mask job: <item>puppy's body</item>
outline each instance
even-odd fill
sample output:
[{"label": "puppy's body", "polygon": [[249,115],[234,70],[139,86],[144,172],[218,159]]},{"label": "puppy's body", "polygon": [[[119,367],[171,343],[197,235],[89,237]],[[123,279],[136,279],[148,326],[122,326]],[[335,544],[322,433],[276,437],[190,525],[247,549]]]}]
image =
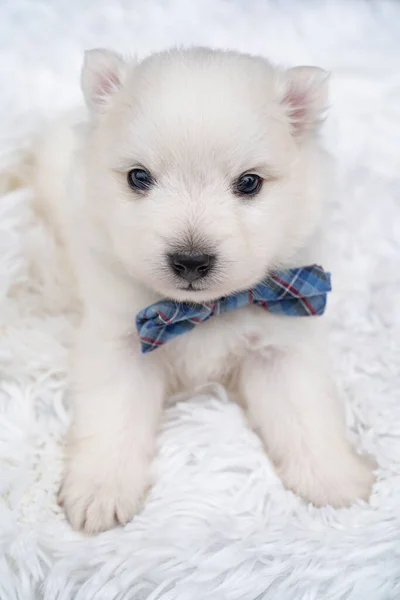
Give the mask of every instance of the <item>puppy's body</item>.
[{"label": "puppy's body", "polygon": [[[160,298],[202,302],[254,286],[271,269],[321,263],[319,240],[325,170],[324,157],[316,141],[317,124],[325,107],[325,79],[317,69],[278,71],[261,59],[231,53],[193,50],[156,55],[138,65],[126,65],[119,56],[97,50],[86,56],[82,84],[91,117],[87,120],[68,119],[45,138],[38,152],[37,195],[43,213],[52,222],[72,264],[79,296],[83,304],[83,317],[73,357],[72,386],[75,413],[69,439],[66,470],[61,496],[72,526],[94,532],[128,520],[138,508],[149,481],[148,472],[163,401],[167,395],[211,381],[222,381],[248,412],[250,422],[258,430],[284,484],[315,504],[347,505],[359,497],[367,497],[373,480],[370,467],[347,443],[340,404],[336,400],[325,360],[325,342],[322,319],[275,316],[257,307],[247,307],[214,318],[148,355],[142,355],[134,327],[136,312]],[[170,269],[169,256],[178,251],[213,255],[211,273],[189,285]],[[255,173],[264,182],[258,194],[241,198],[234,190],[242,173]],[[144,190],[130,189],[126,174],[136,167],[151,173],[151,185]]]}]

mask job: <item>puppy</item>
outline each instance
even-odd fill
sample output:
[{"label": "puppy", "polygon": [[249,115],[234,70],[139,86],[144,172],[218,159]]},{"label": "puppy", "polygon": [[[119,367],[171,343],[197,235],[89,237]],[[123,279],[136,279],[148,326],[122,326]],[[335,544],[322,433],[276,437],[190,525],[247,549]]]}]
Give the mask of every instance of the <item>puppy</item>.
[{"label": "puppy", "polygon": [[[139,62],[127,62],[118,54],[104,50],[87,51],[82,71],[82,88],[88,110],[83,119],[66,119],[46,136],[37,150],[36,195],[67,252],[83,307],[82,321],[74,348],[71,371],[74,412],[60,497],[71,525],[92,534],[130,520],[139,509],[149,482],[149,465],[154,455],[156,434],[165,396],[212,381],[222,382],[246,410],[251,424],[257,430],[284,485],[315,505],[347,506],[359,498],[368,498],[373,481],[372,464],[357,455],[347,440],[342,408],[337,399],[327,363],[323,317],[295,318],[273,314],[256,306],[248,306],[215,317],[148,354],[142,354],[134,322],[138,311],[163,298],[200,304],[255,286],[270,270],[320,263],[319,237],[327,173],[324,155],[318,144],[318,129],[327,105],[327,74],[318,68],[301,67],[285,70],[273,67],[262,58],[235,53],[197,48],[159,53]],[[202,264],[180,264],[189,257]],[[187,271],[194,270],[196,277],[187,277]]]}]

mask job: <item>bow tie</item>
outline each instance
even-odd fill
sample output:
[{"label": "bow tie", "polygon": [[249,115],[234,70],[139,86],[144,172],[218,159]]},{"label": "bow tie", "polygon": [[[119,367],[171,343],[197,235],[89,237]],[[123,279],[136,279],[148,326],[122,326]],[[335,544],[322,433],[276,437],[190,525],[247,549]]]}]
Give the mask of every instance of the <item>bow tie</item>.
[{"label": "bow tie", "polygon": [[141,343],[142,353],[150,352],[172,339],[191,330],[200,323],[205,321],[214,316],[248,305],[255,304],[273,313],[291,316],[313,316],[323,314],[326,305],[327,293],[331,290],[330,275],[317,265],[272,272],[267,278],[249,290],[236,293],[222,298],[216,301],[199,304],[187,303],[181,303],[170,300],[162,300],[144,309],[137,314],[136,325]]}]

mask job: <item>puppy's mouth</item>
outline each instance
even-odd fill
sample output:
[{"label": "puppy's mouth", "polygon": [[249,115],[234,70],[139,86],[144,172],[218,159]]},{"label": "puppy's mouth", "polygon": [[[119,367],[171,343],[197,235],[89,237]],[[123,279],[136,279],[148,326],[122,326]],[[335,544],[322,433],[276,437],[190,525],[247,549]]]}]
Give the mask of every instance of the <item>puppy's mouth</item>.
[{"label": "puppy's mouth", "polygon": [[230,285],[221,278],[216,278],[214,273],[214,277],[205,278],[191,282],[177,281],[170,281],[168,286],[164,288],[163,293],[159,288],[158,292],[173,301],[200,304],[209,302],[213,302],[223,297],[234,294],[244,289],[251,287],[261,278],[247,280],[238,285]]},{"label": "puppy's mouth", "polygon": [[205,289],[203,288],[196,287],[193,283],[189,283],[189,284],[185,286],[179,287],[177,289],[184,292],[191,291],[195,292],[198,291],[205,291]]},{"label": "puppy's mouth", "polygon": [[200,284],[200,283],[193,282],[185,285],[179,284],[173,289],[165,290],[165,296],[170,299],[178,302],[201,303],[214,301],[220,297],[220,294],[211,285],[206,285],[205,282]]},{"label": "puppy's mouth", "polygon": [[[177,286],[177,290],[179,294],[183,296],[184,298],[192,301],[196,301],[196,295],[199,301],[204,301],[204,298],[209,299],[210,295],[210,290],[208,286],[204,285],[197,285],[194,283],[190,283],[184,286]],[[211,291],[211,297],[213,295]]]}]

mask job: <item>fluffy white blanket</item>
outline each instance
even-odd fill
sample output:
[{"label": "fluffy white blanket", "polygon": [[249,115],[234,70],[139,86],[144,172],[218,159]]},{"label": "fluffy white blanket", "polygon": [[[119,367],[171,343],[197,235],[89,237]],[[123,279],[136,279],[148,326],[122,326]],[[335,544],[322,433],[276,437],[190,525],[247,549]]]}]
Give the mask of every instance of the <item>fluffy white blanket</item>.
[{"label": "fluffy white blanket", "polygon": [[29,190],[11,192],[0,199],[0,600],[262,600],[391,600],[400,599],[400,220],[400,3],[387,1],[181,0],[17,0],[0,3],[0,169],[13,160],[13,150],[25,143],[44,118],[79,100],[78,75],[83,48],[102,45],[144,54],[177,43],[211,45],[261,53],[278,62],[318,64],[333,71],[331,116],[324,130],[325,143],[337,158],[338,174],[327,232],[335,247],[334,290],[329,309],[337,380],[346,403],[350,431],[359,449],[373,453],[379,465],[378,478],[371,500],[346,510],[314,509],[283,489],[254,434],[246,427],[241,411],[216,388],[166,410],[155,469],[158,481],[143,512],[129,525],[90,539],[71,531],[55,501],[61,470],[62,440],[69,420],[65,394],[68,349],[75,325],[51,240],[29,209]]}]

